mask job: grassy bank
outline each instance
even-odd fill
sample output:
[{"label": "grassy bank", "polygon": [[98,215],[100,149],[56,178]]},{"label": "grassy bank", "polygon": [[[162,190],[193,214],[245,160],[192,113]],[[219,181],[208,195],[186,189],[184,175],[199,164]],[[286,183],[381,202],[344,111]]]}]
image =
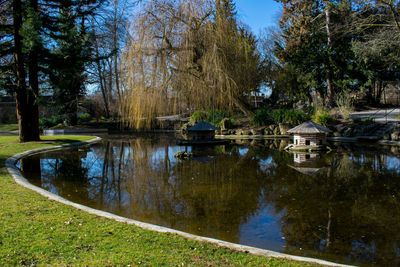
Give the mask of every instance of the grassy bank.
[{"label": "grassy bank", "polygon": [[18,124],[0,124],[0,131],[14,131],[18,130]]},{"label": "grassy bank", "polygon": [[187,240],[179,236],[168,234],[161,234],[86,213],[68,206],[47,199],[34,192],[17,185],[4,167],[6,158],[18,153],[35,148],[87,140],[92,138],[83,136],[59,136],[55,137],[43,137],[41,142],[34,142],[22,144],[17,143],[17,137],[0,137],[0,262],[4,265],[139,265],[156,265],[181,266],[185,265],[216,266],[226,265],[239,266],[245,265],[260,266],[311,266],[307,264],[277,259],[253,256],[244,253],[240,253],[203,243]]}]

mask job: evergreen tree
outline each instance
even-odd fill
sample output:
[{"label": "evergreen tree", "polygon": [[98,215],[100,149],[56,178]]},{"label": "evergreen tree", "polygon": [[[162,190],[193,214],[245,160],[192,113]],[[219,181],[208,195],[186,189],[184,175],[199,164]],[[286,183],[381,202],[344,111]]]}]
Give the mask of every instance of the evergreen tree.
[{"label": "evergreen tree", "polygon": [[54,38],[56,42],[56,47],[51,54],[52,60],[50,64],[52,67],[50,78],[54,91],[54,95],[59,109],[59,113],[63,115],[67,123],[71,125],[77,124],[78,101],[85,93],[85,83],[86,77],[85,70],[87,63],[93,61],[92,52],[92,43],[91,34],[87,32],[87,17],[92,16],[94,11],[99,5],[100,1],[80,1],[65,0],[57,2],[58,11],[58,15],[56,19],[57,34]]}]

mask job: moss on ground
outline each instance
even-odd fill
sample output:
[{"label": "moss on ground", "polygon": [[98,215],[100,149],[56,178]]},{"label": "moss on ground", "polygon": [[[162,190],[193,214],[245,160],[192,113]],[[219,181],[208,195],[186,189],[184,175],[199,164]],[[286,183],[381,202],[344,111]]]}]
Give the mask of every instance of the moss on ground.
[{"label": "moss on ground", "polygon": [[131,265],[206,266],[313,266],[312,264],[302,263],[280,259],[253,256],[218,247],[210,244],[193,241],[176,235],[159,233],[150,231],[90,214],[48,199],[34,192],[16,184],[5,168],[5,161],[8,157],[24,151],[36,148],[88,140],[92,138],[87,136],[58,136],[54,137],[42,137],[42,142],[17,143],[17,137],[0,137],[0,262],[4,265],[85,265],[93,266],[116,265]]}]

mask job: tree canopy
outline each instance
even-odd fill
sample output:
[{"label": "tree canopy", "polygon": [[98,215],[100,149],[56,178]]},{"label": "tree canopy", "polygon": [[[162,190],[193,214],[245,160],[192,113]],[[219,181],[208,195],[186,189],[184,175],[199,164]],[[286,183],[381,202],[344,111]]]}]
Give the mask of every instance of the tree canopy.
[{"label": "tree canopy", "polygon": [[247,114],[252,113],[244,99],[252,93],[258,91],[258,86],[262,80],[259,69],[260,57],[257,48],[255,36],[242,25],[237,18],[233,1],[189,0],[169,1],[158,0],[149,2],[142,7],[142,11],[136,15],[132,25],[131,39],[123,56],[123,80],[124,88],[123,117],[128,124],[137,127],[149,126],[153,118],[161,115],[199,108],[237,108]]}]

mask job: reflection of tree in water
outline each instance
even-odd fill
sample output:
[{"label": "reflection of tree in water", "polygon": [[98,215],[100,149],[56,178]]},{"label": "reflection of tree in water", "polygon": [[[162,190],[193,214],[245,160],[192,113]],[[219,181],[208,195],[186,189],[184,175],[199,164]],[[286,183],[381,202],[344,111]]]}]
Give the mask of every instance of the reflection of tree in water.
[{"label": "reflection of tree in water", "polygon": [[[238,242],[240,228],[267,204],[273,206],[286,242],[285,252],[348,262],[375,262],[380,265],[399,265],[400,221],[400,182],[398,160],[391,163],[392,158],[387,152],[369,150],[357,151],[357,147],[339,148],[337,152],[323,156],[316,162],[326,169],[314,175],[305,175],[287,166],[293,163],[293,155],[276,150],[281,146],[276,140],[264,140],[251,147],[219,147],[207,152],[207,161],[196,158],[186,161],[178,161],[172,155],[183,147],[170,146],[169,138],[159,137],[155,138],[136,138],[129,140],[115,140],[91,147],[89,154],[83,150],[73,149],[67,152],[47,153],[49,158],[42,162],[42,183],[44,187],[78,202],[126,216],[194,233],[231,241]],[[37,162],[23,164],[26,168],[36,170]]]},{"label": "reflection of tree in water", "polygon": [[278,212],[284,211],[282,218],[282,231],[287,241],[286,252],[310,256],[338,259],[342,261],[369,262],[375,262],[381,264],[399,264],[400,220],[400,183],[398,169],[387,170],[388,156],[384,154],[371,153],[365,152],[361,154],[357,153],[343,152],[325,157],[327,163],[331,166],[327,173],[308,176],[297,172],[290,168],[285,168],[283,163],[276,166],[274,175],[269,176],[270,183],[275,185],[274,190],[266,196],[267,201],[275,202],[275,207]]},{"label": "reflection of tree in water", "polygon": [[[57,151],[48,152],[44,154],[40,154],[21,159],[21,171],[30,177],[33,183],[61,196],[68,198],[72,196],[78,196],[80,200],[86,200],[88,197],[87,185],[89,182],[87,174],[88,167],[81,163],[87,154],[87,150],[84,148],[74,148],[65,150],[61,153]],[[33,165],[35,170],[41,166],[41,172],[29,170]],[[44,156],[44,160],[40,158]],[[29,166],[28,170],[25,166]]]},{"label": "reflection of tree in water", "polygon": [[[246,155],[242,156],[233,152],[227,155],[222,154],[216,157],[211,162],[203,163],[194,159],[188,162],[180,162],[170,156],[175,154],[168,151],[168,144],[153,144],[146,140],[137,140],[129,145],[133,152],[128,154],[131,158],[123,168],[126,173],[122,176],[126,177],[126,188],[129,193],[129,200],[132,215],[140,219],[192,232],[232,241],[237,241],[239,228],[242,223],[257,210],[261,187],[261,176],[256,162]],[[237,164],[232,167],[232,156]]]}]

